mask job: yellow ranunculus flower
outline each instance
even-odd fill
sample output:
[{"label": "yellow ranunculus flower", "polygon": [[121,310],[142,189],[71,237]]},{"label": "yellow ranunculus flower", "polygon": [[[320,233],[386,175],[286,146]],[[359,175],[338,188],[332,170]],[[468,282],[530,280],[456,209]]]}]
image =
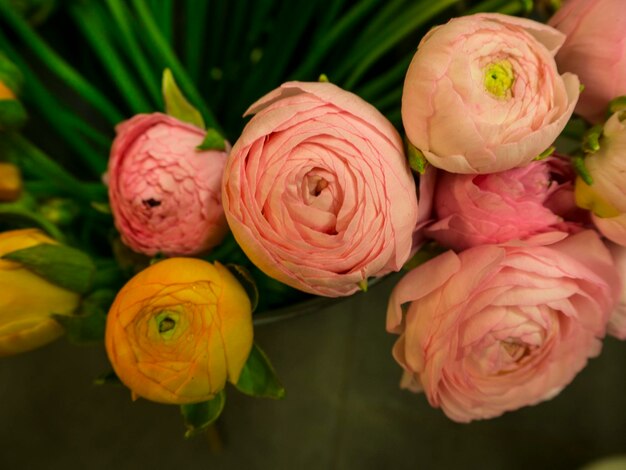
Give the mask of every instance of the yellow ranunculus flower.
[{"label": "yellow ranunculus flower", "polygon": [[235,384],[252,348],[253,333],[250,301],[244,289],[230,272],[219,263],[212,264],[198,259],[186,258],[172,258],[154,264],[132,278],[118,294],[108,314],[105,341],[108,356],[118,377],[136,395],[159,403],[188,404],[209,400],[225,387],[226,379]]},{"label": "yellow ranunculus flower", "polygon": [[[0,357],[31,350],[48,343],[63,334],[63,328],[51,318],[51,314],[70,314],[79,306],[80,295],[55,285],[30,271],[17,262],[0,259]],[[51,244],[57,243],[37,229],[24,229],[0,233],[0,256],[44,243]]]}]

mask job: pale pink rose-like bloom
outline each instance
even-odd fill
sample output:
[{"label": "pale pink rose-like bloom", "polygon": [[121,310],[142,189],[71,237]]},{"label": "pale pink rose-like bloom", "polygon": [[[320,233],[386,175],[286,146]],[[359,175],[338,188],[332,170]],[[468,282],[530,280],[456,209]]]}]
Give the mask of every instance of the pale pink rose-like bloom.
[{"label": "pale pink rose-like bloom", "polygon": [[566,40],[556,56],[556,61],[560,71],[576,73],[585,88],[574,111],[593,123],[599,123],[604,121],[609,102],[614,98],[626,94],[626,3],[622,0],[570,0],[565,2],[549,21],[550,25],[567,35]]},{"label": "pale pink rose-like bloom", "polygon": [[435,195],[436,222],[426,228],[425,233],[443,246],[459,250],[483,244],[496,244],[523,238],[549,231],[560,230],[570,232],[580,230],[580,225],[564,220],[576,213],[573,186],[574,174],[567,161],[557,157],[550,157],[544,160],[533,162],[523,167],[485,175],[469,175],[440,172]]},{"label": "pale pink rose-like bloom", "polygon": [[232,149],[228,159],[223,186],[223,199],[226,216],[234,236],[249,258],[268,275],[295,288],[314,294],[333,297],[350,295],[359,289],[359,283],[400,269],[410,254],[418,218],[418,207],[415,183],[404,154],[402,140],[392,124],[372,106],[357,96],[329,83],[288,82],[266,95],[250,107],[246,114],[255,114]]},{"label": "pale pink rose-like bloom", "polygon": [[169,256],[193,255],[207,251],[221,242],[228,229],[221,202],[221,181],[227,155],[224,151],[200,151],[195,148],[204,141],[205,131],[161,113],[137,115],[119,125],[111,152],[107,177],[110,202],[116,225],[124,243],[137,252],[152,256],[159,253]]},{"label": "pale pink rose-like bloom", "polygon": [[553,57],[565,38],[563,34],[548,26],[529,20],[491,13],[451,19],[447,24],[432,29],[422,40],[407,72],[402,96],[402,118],[407,137],[434,166],[453,173],[480,174],[502,171],[525,165],[551,146],[570,118],[579,95],[579,82],[574,74],[559,75]]},{"label": "pale pink rose-like bloom", "polygon": [[620,111],[612,115],[605,124],[600,142],[600,149],[596,152],[585,157],[585,165],[594,182],[589,186],[579,178],[576,182],[576,201],[582,207],[590,210],[594,213],[592,217],[595,225],[606,237],[622,246],[626,246],[626,124]]},{"label": "pale pink rose-like bloom", "polygon": [[400,335],[393,349],[394,357],[406,370],[401,385],[414,391],[423,390],[431,406],[442,408],[448,417],[459,422],[496,417],[505,412],[550,399],[558,394],[586,364],[588,359],[599,354],[609,317],[619,294],[618,275],[610,254],[595,231],[588,230],[571,236],[559,232],[545,233],[523,242],[473,247],[459,254],[449,251],[410,271],[395,288],[390,299],[387,317],[387,330]]},{"label": "pale pink rose-like bloom", "polygon": [[620,276],[620,280],[621,294],[619,302],[617,306],[611,315],[607,330],[610,335],[622,340],[626,340],[626,247],[620,245],[609,243],[608,247],[611,253]]}]

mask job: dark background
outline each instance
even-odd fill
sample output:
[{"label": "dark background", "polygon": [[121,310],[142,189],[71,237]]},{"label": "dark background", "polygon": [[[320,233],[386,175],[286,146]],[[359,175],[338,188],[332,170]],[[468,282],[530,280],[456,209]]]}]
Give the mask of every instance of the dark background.
[{"label": "dark background", "polygon": [[153,404],[143,400],[132,403],[128,390],[117,386],[94,386],[91,379],[109,370],[103,346],[76,348],[62,340],[42,349],[0,361],[0,469],[160,469],[186,467],[220,469],[530,469],[576,469],[592,460],[610,455],[626,454],[626,344],[607,338],[602,356],[591,361],[586,369],[554,400],[491,420],[463,425],[449,421],[440,410],[430,409],[424,397],[398,389],[400,370],[391,357],[390,350],[395,338],[384,330],[386,300],[396,278],[390,279],[374,287],[369,293],[358,295],[322,311],[258,328],[255,338],[270,356],[287,389],[287,397],[280,402],[245,397],[229,386],[226,407],[218,425],[225,446],[221,454],[213,454],[204,435],[187,441],[183,437],[184,427],[177,407]]}]

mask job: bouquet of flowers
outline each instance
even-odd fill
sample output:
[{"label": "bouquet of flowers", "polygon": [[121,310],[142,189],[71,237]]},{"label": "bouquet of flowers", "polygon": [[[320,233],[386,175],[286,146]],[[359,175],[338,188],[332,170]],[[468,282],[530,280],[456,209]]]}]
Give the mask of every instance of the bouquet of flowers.
[{"label": "bouquet of flowers", "polygon": [[72,0],[67,2],[0,0],[0,355],[23,353],[64,335],[75,344],[103,341],[112,367],[97,383],[123,383],[135,398],[180,406],[190,436],[206,429],[221,415],[229,381],[240,393],[278,399],[286,393],[265,353],[254,341],[254,327],[355,294],[392,272],[405,271],[389,300],[386,330],[399,336],[392,351],[403,372],[401,387],[424,393],[430,404],[458,422],[489,418],[555,397],[600,350],[606,333],[626,340],[626,118],[626,4],[618,0],[568,0],[558,9],[556,2],[427,0],[296,2],[277,1],[239,2]]}]

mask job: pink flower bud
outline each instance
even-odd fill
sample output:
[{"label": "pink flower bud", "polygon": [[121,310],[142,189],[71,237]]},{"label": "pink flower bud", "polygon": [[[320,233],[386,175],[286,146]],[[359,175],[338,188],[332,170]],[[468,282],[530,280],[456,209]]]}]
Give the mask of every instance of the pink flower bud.
[{"label": "pink flower bud", "polygon": [[124,243],[134,250],[151,256],[160,253],[170,256],[198,254],[218,245],[228,230],[221,202],[221,182],[227,154],[221,151],[199,151],[196,147],[203,142],[204,130],[160,113],[138,115],[118,126],[110,157],[108,175],[109,195],[116,226],[120,232]]}]

